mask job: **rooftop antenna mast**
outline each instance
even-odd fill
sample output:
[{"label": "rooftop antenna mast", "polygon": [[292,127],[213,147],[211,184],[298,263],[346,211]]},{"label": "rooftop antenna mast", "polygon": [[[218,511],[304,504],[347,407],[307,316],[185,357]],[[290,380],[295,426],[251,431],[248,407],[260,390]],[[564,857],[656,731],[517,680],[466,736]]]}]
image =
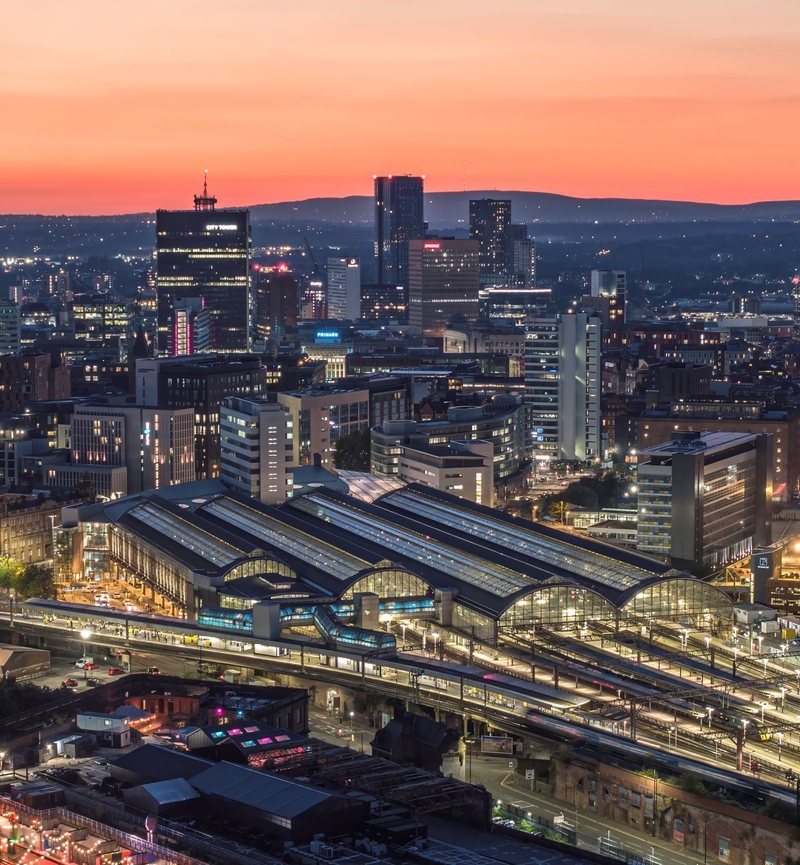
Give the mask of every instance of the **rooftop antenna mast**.
[{"label": "rooftop antenna mast", "polygon": [[204,172],[204,181],[203,192],[202,196],[194,195],[194,206],[196,211],[207,210],[213,211],[217,202],[216,197],[208,195],[207,180],[208,171],[207,168]]}]

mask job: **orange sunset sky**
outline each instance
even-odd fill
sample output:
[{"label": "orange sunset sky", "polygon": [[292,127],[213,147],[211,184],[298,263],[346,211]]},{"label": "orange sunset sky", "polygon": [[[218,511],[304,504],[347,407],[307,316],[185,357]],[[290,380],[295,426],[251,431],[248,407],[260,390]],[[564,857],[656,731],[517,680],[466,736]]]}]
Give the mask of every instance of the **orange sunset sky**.
[{"label": "orange sunset sky", "polygon": [[462,189],[465,162],[468,189],[526,189],[582,196],[650,197],[731,202],[800,198],[800,76],[797,55],[800,38],[800,2],[793,0],[336,0],[4,0],[0,60],[0,212],[113,213],[188,206],[207,167],[221,207],[329,195],[369,194],[374,173],[425,173],[428,190]]}]

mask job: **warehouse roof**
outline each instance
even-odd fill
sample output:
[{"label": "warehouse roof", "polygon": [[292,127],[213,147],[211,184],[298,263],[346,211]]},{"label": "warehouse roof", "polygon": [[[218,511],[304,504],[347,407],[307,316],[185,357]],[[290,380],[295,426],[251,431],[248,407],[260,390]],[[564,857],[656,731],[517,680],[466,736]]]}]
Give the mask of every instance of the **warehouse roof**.
[{"label": "warehouse roof", "polygon": [[223,761],[193,778],[191,784],[200,792],[238,802],[261,811],[288,819],[297,817],[330,799],[332,795],[323,791],[280,776]]},{"label": "warehouse roof", "polygon": [[199,798],[199,794],[184,778],[176,778],[142,785],[141,789],[145,791],[160,805],[186,801]]},{"label": "warehouse roof", "polygon": [[189,779],[203,772],[214,763],[212,762],[183,752],[157,745],[147,744],[121,756],[112,762],[112,774],[115,767],[141,777],[159,781],[180,778]]}]

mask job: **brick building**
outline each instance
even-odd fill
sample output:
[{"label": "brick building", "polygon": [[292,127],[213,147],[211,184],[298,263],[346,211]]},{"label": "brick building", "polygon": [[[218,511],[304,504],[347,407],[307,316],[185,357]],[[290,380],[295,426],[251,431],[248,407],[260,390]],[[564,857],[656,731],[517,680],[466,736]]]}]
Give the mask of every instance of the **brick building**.
[{"label": "brick building", "polygon": [[795,831],[794,826],[736,805],[697,793],[689,793],[660,777],[642,773],[639,766],[625,763],[618,757],[607,757],[588,749],[575,749],[568,762],[553,756],[550,768],[551,789],[554,797],[565,804],[587,812],[601,820],[642,831],[670,842],[690,856],[698,856],[696,861],[726,863],[730,865],[778,865],[787,861]]},{"label": "brick building", "polygon": [[32,350],[21,354],[7,355],[0,356],[0,411],[15,411],[27,403],[37,401],[69,399],[71,390],[70,373],[61,354]]}]

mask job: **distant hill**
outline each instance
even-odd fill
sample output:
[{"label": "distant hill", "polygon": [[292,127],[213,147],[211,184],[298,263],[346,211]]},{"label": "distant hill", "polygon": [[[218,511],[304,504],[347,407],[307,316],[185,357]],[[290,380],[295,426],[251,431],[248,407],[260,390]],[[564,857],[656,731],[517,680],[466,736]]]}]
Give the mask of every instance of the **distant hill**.
[{"label": "distant hill", "polygon": [[[514,191],[477,190],[465,192],[438,192],[425,194],[425,215],[432,228],[453,228],[468,222],[468,200],[476,198],[511,198],[513,219],[518,222],[576,223],[650,222],[725,221],[800,220],[800,201],[761,202],[742,205],[724,205],[690,202],[638,199],[598,198],[579,198],[547,193]],[[372,200],[370,196],[351,196],[343,198],[319,198],[271,204],[250,205],[254,221],[293,221],[359,225],[372,224],[374,219]]]}]

